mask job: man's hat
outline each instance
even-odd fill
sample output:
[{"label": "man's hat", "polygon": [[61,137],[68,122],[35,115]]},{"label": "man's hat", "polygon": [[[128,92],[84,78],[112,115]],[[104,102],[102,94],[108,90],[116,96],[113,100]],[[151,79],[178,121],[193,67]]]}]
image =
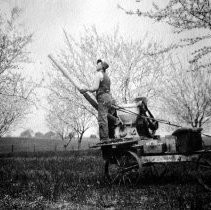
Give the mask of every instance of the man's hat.
[{"label": "man's hat", "polygon": [[105,71],[108,67],[109,69],[109,66],[106,62],[102,62],[102,67]]},{"label": "man's hat", "polygon": [[102,60],[100,59],[98,59],[97,62],[97,64],[101,62],[102,64]]}]

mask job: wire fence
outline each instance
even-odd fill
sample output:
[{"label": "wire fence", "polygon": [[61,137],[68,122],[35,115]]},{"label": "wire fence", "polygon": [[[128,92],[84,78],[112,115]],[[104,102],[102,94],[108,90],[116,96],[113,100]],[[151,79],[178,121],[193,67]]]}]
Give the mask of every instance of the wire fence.
[{"label": "wire fence", "polygon": [[14,138],[10,137],[12,138],[1,138],[0,141],[0,154],[10,153],[23,152],[37,152],[52,151],[56,152],[63,151],[71,151],[81,149],[79,150],[83,150],[90,149],[88,148],[97,142],[94,142],[88,138],[84,138],[82,141],[80,148],[78,146],[78,142],[76,141],[70,142],[70,144],[66,145],[66,142],[62,141],[62,140],[42,139],[32,139]]}]

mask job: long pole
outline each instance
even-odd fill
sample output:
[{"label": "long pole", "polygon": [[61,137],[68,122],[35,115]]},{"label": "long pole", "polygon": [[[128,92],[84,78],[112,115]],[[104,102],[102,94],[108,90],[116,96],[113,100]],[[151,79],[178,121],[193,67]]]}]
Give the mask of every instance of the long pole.
[{"label": "long pole", "polygon": [[76,88],[80,91],[81,90],[78,85],[77,85],[73,79],[71,79],[71,78],[68,74],[56,61],[51,55],[48,55],[49,58],[53,63],[62,73]]},{"label": "long pole", "polygon": [[[66,78],[70,81],[73,85],[74,86],[80,91],[81,89],[77,84],[69,75],[56,61],[51,55],[48,55],[49,58],[57,68],[64,76]],[[98,109],[98,105],[96,101],[93,99],[91,97],[88,93],[84,93],[83,95],[96,110]]]},{"label": "long pole", "polygon": [[[65,78],[67,78],[73,85],[74,86],[80,91],[81,89],[77,84],[70,76],[66,71],[66,70],[61,67],[51,55],[48,55],[48,57],[62,74],[63,74]],[[91,105],[97,110],[98,110],[98,104],[88,93],[84,93],[82,94]],[[110,114],[108,114],[108,118],[115,122],[117,121],[117,118]]]}]

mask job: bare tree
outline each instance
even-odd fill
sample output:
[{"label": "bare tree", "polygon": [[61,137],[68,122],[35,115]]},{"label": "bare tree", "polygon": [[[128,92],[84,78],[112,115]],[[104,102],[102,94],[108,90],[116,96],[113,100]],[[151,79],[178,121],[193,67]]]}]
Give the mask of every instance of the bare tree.
[{"label": "bare tree", "polygon": [[51,110],[49,110],[49,112],[46,118],[47,123],[49,128],[53,131],[58,135],[60,139],[64,141],[72,130],[72,129],[68,123],[62,119],[62,116],[60,114],[58,109],[52,106],[51,105]]},{"label": "bare tree", "polygon": [[[92,120],[93,115],[85,109],[78,106],[77,99],[73,99],[75,98],[71,95],[71,91],[67,96],[65,90],[65,95],[62,95],[63,91],[63,89],[58,89],[53,92],[49,95],[48,100],[51,107],[51,110],[48,115],[47,121],[50,128],[56,131],[61,137],[64,140],[68,139],[68,143],[64,145],[68,146],[68,145],[73,138],[74,137],[73,133],[76,133],[77,137],[78,145],[78,149],[81,149],[80,148],[84,133],[93,125],[93,118]],[[61,92],[59,98],[58,95],[55,91]]]},{"label": "bare tree", "polygon": [[20,137],[28,138],[32,138],[33,137],[33,133],[34,133],[32,129],[26,129],[25,131],[21,132]]},{"label": "bare tree", "polygon": [[1,104],[0,111],[0,136],[1,136],[9,131],[10,127],[11,129],[13,125],[19,123],[23,118],[23,114],[25,113],[26,115],[27,107],[27,106],[25,102],[21,100],[16,101],[16,99],[15,98],[7,97],[0,97],[1,99],[0,106]]},{"label": "bare tree", "polygon": [[43,133],[38,131],[38,132],[35,133],[34,138],[43,139],[44,138],[44,134]]},{"label": "bare tree", "polygon": [[163,90],[160,92],[164,101],[163,106],[166,112],[170,114],[180,123],[194,127],[200,127],[204,126],[209,122],[210,116],[210,82],[209,69],[211,65],[210,58],[211,48],[210,44],[211,32],[211,4],[210,0],[168,0],[164,6],[157,4],[153,1],[151,10],[145,11],[138,9],[135,11],[125,11],[129,14],[137,14],[138,16],[147,17],[156,21],[163,21],[172,26],[173,25],[174,33],[182,35],[181,42],[173,49],[180,47],[191,47],[192,51],[192,55],[189,59],[190,66],[179,65],[173,64],[168,78],[163,78],[165,82],[162,82]]},{"label": "bare tree", "polygon": [[[63,142],[64,142],[64,146],[65,150],[72,140],[74,139],[75,135],[74,129],[70,126],[72,125],[69,120],[70,119],[64,119],[64,110],[61,110],[61,107],[55,107],[56,104],[53,105],[51,102],[51,111],[50,109],[46,118],[47,123],[49,128],[54,131]],[[53,100],[49,98],[47,99],[50,101],[55,103],[56,99],[58,100],[56,96]],[[52,94],[51,97],[53,97]]]},{"label": "bare tree", "polygon": [[198,69],[198,67],[194,65],[189,66],[189,68],[183,67],[183,64],[178,65],[172,64],[172,69],[168,73],[160,88],[160,97],[162,104],[164,114],[169,116],[176,121],[182,125],[186,126],[188,125],[194,127],[203,127],[206,123],[210,122],[211,112],[211,105],[210,107],[211,99],[211,79],[208,72]]},{"label": "bare tree", "polygon": [[[168,0],[166,5],[163,7],[161,7],[153,1],[152,8],[150,11],[145,12],[140,9],[135,10],[137,11],[129,11],[124,10],[129,14],[136,14],[140,16],[148,17],[156,21],[163,21],[174,27],[173,28],[175,33],[189,32],[186,38],[182,38],[179,46],[182,47],[195,45],[198,50],[194,50],[192,54],[194,56],[190,59],[190,63],[198,62],[198,68],[205,68],[211,65],[210,59],[209,59],[211,51],[210,41],[211,35],[211,4],[210,0]],[[199,33],[199,29],[207,29],[202,31],[204,32]],[[200,48],[196,46],[200,44]],[[123,9],[122,7],[119,8]]]},{"label": "bare tree", "polygon": [[28,61],[28,53],[26,50],[27,45],[31,42],[32,34],[28,34],[24,35],[19,29],[18,18],[21,12],[18,8],[12,8],[11,14],[9,19],[5,19],[0,13],[0,78],[0,136],[8,132],[10,128],[22,120],[24,116],[28,113],[29,108],[31,104],[31,97],[35,87],[33,83],[27,82],[25,78],[21,75],[21,64]]},{"label": "bare tree", "polygon": [[155,53],[163,48],[156,43],[146,43],[147,34],[143,40],[137,41],[128,41],[121,37],[117,28],[112,35],[99,34],[95,27],[85,29],[84,35],[83,33],[79,41],[76,40],[65,32],[66,49],[63,49],[58,56],[60,62],[74,78],[77,78],[78,82],[87,86],[91,86],[94,76],[96,65],[96,60],[100,58],[104,59],[105,61],[109,63],[110,67],[107,71],[110,76],[112,85],[112,93],[115,99],[119,102],[131,102],[138,94],[152,97],[154,94],[154,90],[157,80],[160,75],[163,63],[164,54],[157,54]]},{"label": "bare tree", "polygon": [[[55,107],[55,105],[51,104],[51,110],[48,111],[48,114],[46,118],[47,123],[49,128],[56,133],[59,138],[64,142],[64,146],[65,150],[70,143],[74,137],[73,129],[70,125],[68,121],[63,119],[64,116],[61,115],[63,115],[63,111],[61,114],[61,110]],[[53,101],[49,99],[49,101],[50,101],[52,102]]]},{"label": "bare tree", "polygon": [[75,137],[75,133],[74,132],[70,132],[68,135],[68,137],[66,137],[67,141],[66,145],[65,143],[64,145],[65,151],[67,147],[74,138]]},{"label": "bare tree", "polygon": [[71,116],[72,116],[71,118],[72,122],[71,123],[74,130],[77,136],[78,140],[78,151],[81,147],[81,144],[84,133],[93,125],[92,118],[91,120],[92,116],[84,109],[80,109],[79,107],[72,107],[73,112]]}]

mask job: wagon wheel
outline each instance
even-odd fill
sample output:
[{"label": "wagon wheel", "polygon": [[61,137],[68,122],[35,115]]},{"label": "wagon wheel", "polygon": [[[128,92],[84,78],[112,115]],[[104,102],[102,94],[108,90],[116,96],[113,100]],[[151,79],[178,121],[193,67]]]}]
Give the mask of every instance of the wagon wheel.
[{"label": "wagon wheel", "polygon": [[211,191],[211,161],[207,158],[203,156],[200,156],[197,162],[197,177],[196,177],[199,183],[207,190]]},{"label": "wagon wheel", "polygon": [[115,184],[122,185],[120,184],[128,185],[132,185],[137,183],[139,179],[142,166],[140,158],[138,157],[136,153],[129,151],[119,156],[115,156],[113,161],[109,160],[106,161],[105,166],[105,174],[111,184]]}]

